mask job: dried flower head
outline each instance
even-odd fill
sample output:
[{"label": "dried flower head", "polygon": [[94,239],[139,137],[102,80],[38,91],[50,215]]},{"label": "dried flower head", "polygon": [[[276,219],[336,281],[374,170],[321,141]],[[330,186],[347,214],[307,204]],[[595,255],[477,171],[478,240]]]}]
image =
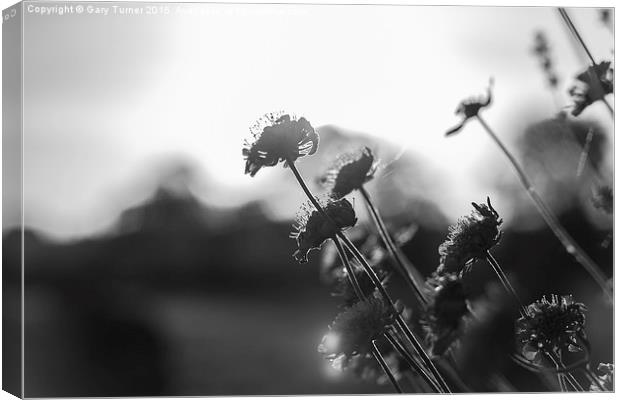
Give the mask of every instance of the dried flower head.
[{"label": "dried flower head", "polygon": [[[614,364],[606,363],[600,363],[597,368],[597,378],[600,384],[604,390],[609,391],[613,391],[614,368]],[[601,388],[597,384],[593,382],[590,387],[590,391],[601,391]]]},{"label": "dried flower head", "polygon": [[533,49],[534,54],[538,57],[542,68],[547,78],[548,83],[551,87],[556,88],[558,84],[558,79],[557,75],[554,70],[552,61],[551,56],[551,52],[546,35],[541,31],[535,33],[535,45]]},{"label": "dried flower head", "polygon": [[593,206],[597,209],[607,214],[613,214],[613,192],[612,188],[606,185],[602,185],[596,187],[593,192],[591,199]]},{"label": "dried flower head", "polygon": [[365,147],[354,152],[346,153],[341,155],[320,179],[321,184],[330,190],[333,197],[338,198],[344,197],[353,191],[362,187],[362,185],[372,179],[377,168],[377,163],[373,154],[369,147]]},{"label": "dried flower head", "polygon": [[471,203],[475,209],[471,214],[458,220],[456,224],[450,226],[447,238],[439,247],[440,260],[439,273],[452,272],[458,272],[478,259],[486,257],[486,252],[498,243],[501,237],[501,231],[499,230],[502,220],[497,212],[492,206],[487,196],[487,204],[482,204]]},{"label": "dried flower head", "polygon": [[460,335],[464,324],[464,319],[469,313],[469,308],[462,280],[459,274],[454,273],[444,274],[433,273],[433,275],[426,280],[425,289],[429,302],[422,318],[421,323],[427,335],[427,341],[430,346],[431,353],[434,355],[443,355]]},{"label": "dried flower head", "polygon": [[583,110],[598,100],[603,100],[606,95],[613,93],[614,68],[611,68],[611,62],[604,61],[600,63],[590,67],[585,71],[579,74],[568,92],[573,102],[571,114],[577,116],[581,114]]},{"label": "dried flower head", "polygon": [[544,354],[549,353],[556,355],[565,350],[573,352],[581,349],[577,339],[585,340],[585,333],[584,328],[586,307],[581,303],[574,302],[571,295],[563,296],[552,295],[549,302],[546,297],[527,306],[526,315],[517,320],[516,327],[517,342],[521,345],[521,352],[525,358],[533,362],[538,362]]},{"label": "dried flower head", "polygon": [[[358,301],[357,295],[351,283],[346,269],[342,268],[339,273],[332,294],[335,296],[342,297],[344,305],[348,308]],[[375,286],[362,267],[356,265],[355,261],[351,260],[351,266],[354,274],[362,293],[366,297],[371,297],[376,290]],[[376,265],[371,267],[384,286],[390,276],[387,270],[383,268],[381,264]]]},{"label": "dried flower head", "polygon": [[325,240],[335,237],[337,233],[343,229],[354,226],[357,220],[352,204],[346,199],[335,200],[329,198],[325,200],[319,201],[323,209],[329,218],[329,220],[310,203],[305,203],[298,215],[291,237],[296,239],[298,249],[293,255],[298,262],[303,263],[308,261],[307,256],[310,250],[315,249],[319,249]]},{"label": "dried flower head", "polygon": [[266,114],[250,127],[251,138],[245,141],[242,153],[246,162],[245,173],[253,176],[263,167],[274,166],[283,161],[286,167],[288,162],[293,162],[300,157],[314,154],[318,147],[319,138],[314,129],[306,119],[302,117],[298,119],[293,115],[280,112]]},{"label": "dried flower head", "polygon": [[342,367],[346,367],[353,356],[371,352],[373,340],[377,339],[385,333],[387,328],[394,323],[396,315],[382,299],[375,297],[371,297],[357,303],[341,312],[330,325],[329,330],[318,347],[318,351],[328,359],[333,360],[339,358]]},{"label": "dried flower head", "polygon": [[468,120],[477,116],[480,110],[490,105],[492,101],[492,92],[493,80],[491,77],[487,91],[486,98],[480,96],[467,98],[460,103],[455,112],[456,115],[462,115],[462,121],[458,125],[446,132],[446,136],[454,134],[460,131]]}]

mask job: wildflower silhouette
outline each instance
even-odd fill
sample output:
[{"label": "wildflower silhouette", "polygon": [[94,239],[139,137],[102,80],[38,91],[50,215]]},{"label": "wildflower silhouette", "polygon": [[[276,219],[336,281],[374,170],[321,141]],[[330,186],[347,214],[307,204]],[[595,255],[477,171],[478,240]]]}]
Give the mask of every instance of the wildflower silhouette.
[{"label": "wildflower silhouette", "polygon": [[333,165],[328,170],[320,180],[321,184],[327,188],[335,198],[340,198],[345,196],[357,189],[361,188],[363,184],[369,181],[373,178],[377,168],[377,163],[371,149],[367,146],[357,151],[343,154],[337,158]]},{"label": "wildflower silhouette", "polygon": [[372,353],[372,341],[379,338],[386,332],[388,327],[395,323],[396,316],[388,305],[382,299],[375,297],[371,297],[358,302],[337,315],[318,348],[319,352],[329,359],[334,359],[339,356],[344,356],[343,365],[345,367],[354,355]]},{"label": "wildflower silhouette", "polygon": [[431,353],[434,355],[443,355],[450,347],[458,337],[462,330],[464,322],[464,317],[469,314],[469,309],[461,277],[456,273],[440,274],[435,273],[427,279],[425,288],[428,293],[429,303],[422,317],[421,322],[427,335],[427,341],[431,347]]},{"label": "wildflower silhouette", "polygon": [[477,260],[486,258],[487,252],[499,242],[501,238],[501,231],[499,230],[502,220],[497,212],[492,206],[487,196],[487,204],[480,204],[472,203],[474,210],[471,214],[458,220],[457,223],[449,227],[449,232],[446,240],[439,246],[440,262],[438,269],[438,273],[457,273],[469,266]]},{"label": "wildflower silhouette", "polygon": [[357,221],[352,204],[346,199],[334,200],[329,198],[323,202],[322,208],[329,218],[325,218],[322,213],[314,209],[312,205],[308,204],[304,205],[298,216],[297,220],[294,226],[294,231],[291,235],[292,238],[296,239],[298,248],[293,255],[298,262],[303,263],[308,261],[307,256],[311,249],[319,249],[324,241],[336,237],[337,233],[346,228],[354,226]]},{"label": "wildflower silhouette", "polygon": [[564,351],[575,352],[582,349],[579,343],[585,341],[585,332],[584,328],[586,307],[581,303],[574,302],[571,296],[563,296],[551,295],[551,302],[545,297],[527,306],[526,314],[517,321],[516,330],[517,340],[521,347],[521,352],[526,359],[534,363],[540,363],[544,355],[558,356]]},{"label": "wildflower silhouette", "polygon": [[[576,260],[596,282],[607,298],[613,300],[613,295],[607,284],[607,278],[600,268],[585,252],[561,224],[542,198],[517,160],[479,113],[480,109],[489,104],[490,104],[490,90],[488,101],[474,100],[467,100],[462,103],[458,110],[462,110],[464,117],[463,122],[455,128],[448,131],[447,135],[457,132],[464,126],[465,122],[472,118],[476,118],[510,163],[518,177],[523,187],[526,191],[546,223],[563,246],[566,252],[572,255]],[[492,257],[488,259],[491,264],[493,260]]]},{"label": "wildflower silhouette", "polygon": [[304,117],[297,119],[294,115],[279,112],[267,114],[250,127],[251,138],[245,141],[242,153],[246,161],[245,173],[254,176],[263,167],[274,166],[281,162],[286,166],[300,157],[314,154],[318,147],[319,137],[308,121]]},{"label": "wildflower silhouette", "polygon": [[571,114],[574,116],[578,116],[589,106],[595,102],[604,100],[605,96],[614,92],[613,84],[614,76],[614,71],[609,61],[605,61],[590,67],[585,71],[577,75],[575,83],[569,88],[568,92],[573,102]]},{"label": "wildflower silhouette", "polygon": [[447,131],[445,135],[448,136],[452,135],[460,131],[465,125],[468,120],[474,117],[477,117],[480,110],[490,105],[492,101],[492,92],[493,80],[491,77],[487,91],[486,98],[482,97],[473,97],[463,100],[456,109],[455,114],[461,116],[462,120],[459,124]]}]

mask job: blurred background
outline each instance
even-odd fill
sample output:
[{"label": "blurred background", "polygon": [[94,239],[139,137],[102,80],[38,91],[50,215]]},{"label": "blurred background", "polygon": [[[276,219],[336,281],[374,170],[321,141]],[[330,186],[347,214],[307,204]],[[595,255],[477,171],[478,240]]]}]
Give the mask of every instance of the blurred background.
[{"label": "blurred background", "polygon": [[[453,110],[464,97],[483,94],[492,76],[494,100],[483,116],[517,157],[568,230],[610,278],[613,272],[612,217],[592,207],[593,189],[613,182],[613,119],[599,101],[576,117],[556,118],[557,112],[570,103],[567,90],[588,64],[554,8],[196,4],[158,4],[157,15],[114,14],[111,3],[99,3],[110,9],[108,14],[42,15],[26,10],[24,20],[24,124],[25,379],[27,396],[229,395],[375,393],[393,390],[334,370],[315,350],[340,304],[319,280],[319,253],[306,265],[297,265],[292,256],[296,245],[288,236],[296,212],[305,199],[290,171],[279,166],[262,170],[253,179],[243,173],[242,143],[255,119],[267,112],[282,109],[305,116],[320,133],[319,153],[298,161],[299,169],[317,193],[323,191],[315,182],[340,152],[368,144],[381,160],[381,169],[368,188],[389,224],[413,226],[415,233],[403,249],[425,275],[438,267],[438,248],[451,224],[488,196],[504,221],[505,234],[495,253],[529,302],[549,293],[571,294],[588,306],[588,330],[593,347],[593,364],[612,362],[613,306],[605,302],[593,281],[565,251],[545,225],[508,164],[478,123],[472,121],[456,137],[444,138],[444,132],[458,122]],[[613,12],[585,8],[568,10],[597,61],[614,59]],[[20,194],[3,192],[3,260],[6,284],[19,288]],[[545,390],[532,374],[511,364],[504,367],[516,390]],[[482,262],[468,277],[472,298],[484,295],[486,284],[496,278]],[[550,86],[536,49],[540,32],[546,37],[557,84]],[[368,222],[361,199],[355,203],[362,226]],[[146,3],[118,3],[124,7],[145,7]]]}]

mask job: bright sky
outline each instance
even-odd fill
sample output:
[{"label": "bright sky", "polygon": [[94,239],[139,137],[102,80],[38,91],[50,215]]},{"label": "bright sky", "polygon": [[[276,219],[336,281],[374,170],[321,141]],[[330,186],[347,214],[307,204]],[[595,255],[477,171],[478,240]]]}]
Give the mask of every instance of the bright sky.
[{"label": "bright sky", "polygon": [[[306,116],[315,127],[330,124],[388,139],[446,172],[442,188],[450,187],[454,195],[442,200],[441,207],[451,218],[467,212],[469,199],[497,189],[485,187],[471,175],[487,160],[496,160],[491,143],[475,123],[453,138],[445,139],[442,133],[457,121],[453,113],[460,99],[483,92],[491,75],[495,78],[495,103],[484,115],[508,143],[525,127],[521,117],[526,111],[542,117],[554,112],[552,98],[548,92],[537,60],[531,54],[534,32],[542,28],[550,40],[563,87],[584,64],[554,8],[528,8],[276,5],[172,5],[169,16],[85,15],[44,16],[26,14],[25,61],[25,223],[59,237],[72,237],[104,230],[122,210],[148,196],[153,184],[148,174],[161,155],[187,156],[201,166],[213,183],[193,188],[199,197],[212,204],[227,206],[267,196],[275,174],[270,170],[261,171],[255,179],[243,175],[241,144],[251,122],[265,112],[284,109]],[[569,10],[597,59],[610,59],[613,42],[612,34],[600,23],[595,9]],[[604,121],[609,120],[603,110],[593,109]]]}]

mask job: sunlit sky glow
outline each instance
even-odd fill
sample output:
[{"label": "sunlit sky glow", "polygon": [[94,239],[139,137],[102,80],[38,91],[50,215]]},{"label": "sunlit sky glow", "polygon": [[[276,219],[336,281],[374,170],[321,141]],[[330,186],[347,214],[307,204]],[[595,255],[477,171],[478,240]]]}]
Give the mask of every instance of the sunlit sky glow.
[{"label": "sunlit sky glow", "polygon": [[[72,237],[104,230],[124,209],[147,198],[154,183],[148,175],[161,156],[187,157],[202,168],[207,183],[192,188],[201,199],[218,206],[232,206],[273,194],[269,184],[275,177],[273,170],[261,170],[255,179],[243,174],[241,144],[250,124],[263,113],[284,108],[306,116],[315,127],[330,124],[387,139],[445,172],[443,187],[450,187],[451,194],[441,199],[440,207],[452,219],[468,209],[469,199],[494,190],[471,176],[492,153],[492,144],[475,123],[458,135],[447,140],[442,133],[457,122],[453,112],[461,98],[483,93],[490,76],[495,78],[494,105],[484,114],[509,144],[524,126],[520,118],[526,111],[542,117],[552,114],[555,108],[537,61],[531,54],[534,31],[543,28],[550,40],[563,89],[584,63],[553,8],[273,5],[185,5],[189,14],[155,17],[39,16],[26,14],[25,59],[25,223],[59,237]],[[613,40],[593,9],[570,10],[597,59],[610,59]],[[603,110],[596,107],[590,112],[608,122]],[[279,216],[290,217],[290,207]]]}]

